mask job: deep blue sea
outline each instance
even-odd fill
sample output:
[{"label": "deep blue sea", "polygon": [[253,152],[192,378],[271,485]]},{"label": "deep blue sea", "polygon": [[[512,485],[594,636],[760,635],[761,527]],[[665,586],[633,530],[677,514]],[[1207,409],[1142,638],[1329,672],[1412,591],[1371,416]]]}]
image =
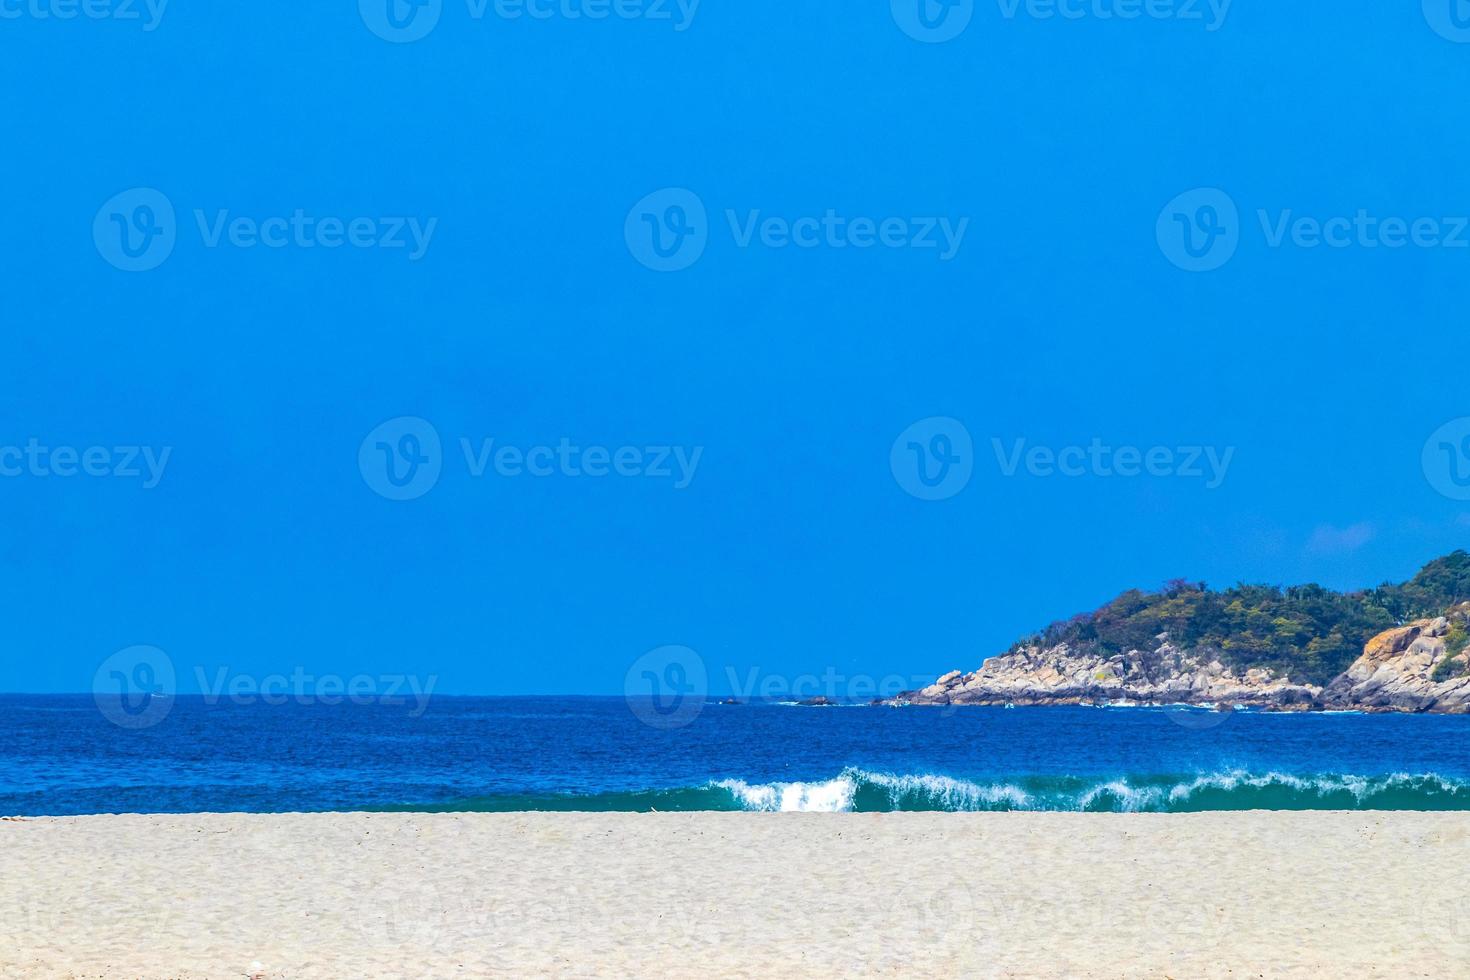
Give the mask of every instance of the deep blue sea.
[{"label": "deep blue sea", "polygon": [[381,810],[990,810],[1181,811],[1227,809],[1470,809],[1470,717],[1232,712],[1152,708],[908,708],[707,703],[688,725],[668,730],[642,723],[622,698],[433,698],[420,715],[414,705],[209,703],[200,697],[177,697],[162,720],[148,728],[122,728],[99,711],[91,696],[0,696],[0,815],[55,815],[124,812]]}]

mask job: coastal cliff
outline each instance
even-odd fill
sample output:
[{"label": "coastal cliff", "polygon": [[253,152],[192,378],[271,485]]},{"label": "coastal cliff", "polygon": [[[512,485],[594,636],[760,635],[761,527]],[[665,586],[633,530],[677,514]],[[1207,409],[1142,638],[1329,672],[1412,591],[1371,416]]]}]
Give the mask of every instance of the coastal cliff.
[{"label": "coastal cliff", "polygon": [[1288,711],[1342,710],[1470,713],[1470,554],[1460,551],[1430,563],[1409,582],[1355,593],[1336,593],[1318,586],[1276,587],[1242,585],[1215,593],[1202,584],[1173,581],[1157,592],[1129,591],[1095,612],[1058,622],[969,672],[951,671],[924,688],[903,693],[883,703],[929,705],[1181,704]]},{"label": "coastal cliff", "polygon": [[1207,654],[1182,651],[1164,640],[1155,649],[1106,655],[1074,650],[1064,643],[1051,648],[1027,647],[986,661],[980,669],[966,674],[953,670],[921,690],[901,694],[896,700],[915,704],[1046,705],[1131,702],[1161,704],[1235,704],[1277,709],[1309,707],[1323,692],[1321,687],[1293,682],[1266,669],[1254,668],[1238,673]]},{"label": "coastal cliff", "polygon": [[1459,713],[1470,713],[1470,654],[1466,650],[1466,624],[1470,617],[1470,603],[1451,611],[1450,615],[1419,621],[1381,633],[1369,641],[1362,656],[1328,685],[1321,698],[1325,707],[1366,710]]}]

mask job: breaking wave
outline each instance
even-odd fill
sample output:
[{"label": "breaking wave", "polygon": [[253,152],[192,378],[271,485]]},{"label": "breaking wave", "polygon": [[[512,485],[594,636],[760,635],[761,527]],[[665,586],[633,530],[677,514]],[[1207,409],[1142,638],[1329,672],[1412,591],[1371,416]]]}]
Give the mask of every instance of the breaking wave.
[{"label": "breaking wave", "polygon": [[497,795],[393,809],[447,811],[739,811],[764,812],[1025,811],[1136,812],[1186,812],[1244,810],[1470,810],[1470,781],[1447,778],[1434,773],[1381,775],[1254,773],[1239,770],[1204,774],[1123,775],[1104,779],[1064,776],[1027,776],[994,780],[970,780],[935,774],[892,774],[849,768],[831,779],[783,782],[753,782],[725,778],[696,786],[591,794]]}]

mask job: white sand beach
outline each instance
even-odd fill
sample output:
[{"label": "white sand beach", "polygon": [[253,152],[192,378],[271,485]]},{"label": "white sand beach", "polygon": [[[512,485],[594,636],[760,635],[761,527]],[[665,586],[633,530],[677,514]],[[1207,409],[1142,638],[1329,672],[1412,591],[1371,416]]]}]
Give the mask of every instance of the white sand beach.
[{"label": "white sand beach", "polygon": [[1466,976],[1470,962],[1470,813],[1247,813],[1188,814],[383,814],[112,816],[0,820],[0,977],[153,977],[820,976],[1227,977]]}]

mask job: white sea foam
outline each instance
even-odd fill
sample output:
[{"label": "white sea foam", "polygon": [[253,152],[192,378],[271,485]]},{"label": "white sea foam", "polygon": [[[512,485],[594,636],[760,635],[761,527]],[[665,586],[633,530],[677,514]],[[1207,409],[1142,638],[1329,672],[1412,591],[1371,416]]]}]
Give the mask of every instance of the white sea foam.
[{"label": "white sea foam", "polygon": [[1087,810],[1102,797],[1108,796],[1117,801],[1116,809],[1125,812],[1134,812],[1154,806],[1162,799],[1162,789],[1157,787],[1132,787],[1123,778],[1093,786],[1080,795],[1077,801],[1077,808]]},{"label": "white sea foam", "polygon": [[1090,788],[1079,797],[1079,806],[1085,809],[1105,795],[1115,798],[1123,811],[1153,808],[1165,802],[1175,806],[1185,803],[1202,791],[1213,790],[1229,793],[1244,789],[1285,789],[1305,796],[1322,798],[1339,793],[1349,793],[1360,806],[1377,795],[1399,789],[1417,789],[1432,793],[1458,794],[1467,791],[1463,783],[1430,773],[1416,775],[1399,773],[1377,776],[1346,774],[1300,776],[1279,772],[1254,773],[1235,771],[1204,774],[1168,787],[1150,786],[1130,786],[1126,779],[1113,780]]},{"label": "white sea foam", "polygon": [[722,780],[713,784],[732,793],[747,810],[771,812],[845,812],[853,809],[853,797],[857,787],[854,780],[845,775],[828,781],[775,783],[752,785],[740,780]]},{"label": "white sea foam", "polygon": [[1304,779],[1273,773],[1250,780],[1247,785],[1270,785],[1265,780],[1276,780],[1282,784],[1321,795],[1342,791],[1350,792],[1360,803],[1378,794],[1406,788],[1455,795],[1465,792],[1467,788],[1463,782],[1445,778],[1436,773],[1412,774],[1400,772],[1382,776],[1339,775],[1321,776]]},{"label": "white sea foam", "polygon": [[[1025,788],[1012,782],[977,782],[936,774],[891,774],[851,768],[830,780],[757,783],[726,779],[709,785],[729,791],[745,810],[773,812],[848,812],[861,803],[865,808],[902,810],[933,809],[950,811],[1017,810],[1104,810],[1122,812],[1156,811],[1188,808],[1202,792],[1216,792],[1228,795],[1243,791],[1279,790],[1296,796],[1298,805],[1313,806],[1315,800],[1339,807],[1332,797],[1347,793],[1357,806],[1370,805],[1376,796],[1402,790],[1432,798],[1448,795],[1470,797],[1470,785],[1432,773],[1377,775],[1332,774],[1303,776],[1273,771],[1259,773],[1237,770],[1208,773],[1176,780],[1119,776],[1090,785],[1042,780],[1051,786]],[[1261,799],[1247,796],[1246,805]]]},{"label": "white sea foam", "polygon": [[934,774],[896,775],[849,768],[834,779],[822,781],[751,784],[741,780],[723,780],[712,784],[732,793],[745,809],[769,812],[845,812],[853,809],[856,795],[863,786],[885,790],[889,807],[911,809],[922,806],[955,811],[993,809],[1003,805],[1018,809],[1030,807],[1032,799],[1022,788],[1009,784],[981,784]]},{"label": "white sea foam", "polygon": [[890,800],[896,802],[906,796],[919,796],[940,805],[945,809],[968,810],[1005,803],[1017,808],[1024,808],[1031,803],[1031,796],[1020,788],[1010,784],[981,784],[940,775],[925,774],[898,776],[858,771],[866,782],[889,789]]}]

